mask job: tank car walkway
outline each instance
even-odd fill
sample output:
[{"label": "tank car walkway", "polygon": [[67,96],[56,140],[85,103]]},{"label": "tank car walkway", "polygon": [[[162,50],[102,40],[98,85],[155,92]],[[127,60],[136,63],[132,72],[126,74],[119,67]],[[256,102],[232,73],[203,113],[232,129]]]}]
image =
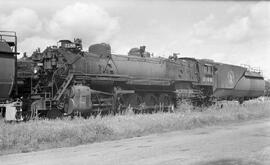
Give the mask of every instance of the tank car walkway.
[{"label": "tank car walkway", "polygon": [[203,165],[225,164],[248,165],[252,164],[257,165],[270,165],[270,119],[264,120],[251,121],[243,123],[232,124],[221,126],[216,126],[191,130],[158,134],[142,137],[85,145],[76,147],[55,149],[44,151],[29,153],[17,154],[2,156],[0,158],[0,165],[17,165],[21,164],[34,165],[43,165],[47,164],[54,165],[69,165],[74,164],[87,165],[104,164],[108,165],[119,164],[126,165],[130,164],[149,165],[155,164],[158,165],[178,165],[182,164]]}]

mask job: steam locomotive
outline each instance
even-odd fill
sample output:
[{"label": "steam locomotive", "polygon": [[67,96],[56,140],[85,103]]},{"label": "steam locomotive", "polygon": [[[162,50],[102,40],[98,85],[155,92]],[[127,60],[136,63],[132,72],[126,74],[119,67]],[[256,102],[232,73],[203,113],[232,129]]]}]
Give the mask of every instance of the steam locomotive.
[{"label": "steam locomotive", "polygon": [[76,38],[73,42],[66,40],[60,40],[57,45],[48,47],[42,52],[38,50],[33,53],[31,57],[25,57],[17,62],[18,68],[16,80],[17,81],[18,95],[22,97],[23,103],[22,110],[27,113],[31,118],[43,116],[50,118],[54,118],[66,115],[72,115],[77,113],[85,115],[101,113],[120,113],[130,108],[136,112],[172,111],[177,104],[177,101],[188,100],[198,106],[210,104],[217,100],[237,100],[241,103],[246,100],[258,97],[263,95],[265,86],[265,82],[263,77],[259,71],[251,70],[250,68],[220,63],[205,59],[199,59],[183,57],[179,58],[174,54],[168,58],[158,57],[152,57],[150,53],[145,51],[145,46],[131,49],[127,55],[112,54],[110,45],[104,43],[91,45],[87,51],[82,51],[82,41]]}]

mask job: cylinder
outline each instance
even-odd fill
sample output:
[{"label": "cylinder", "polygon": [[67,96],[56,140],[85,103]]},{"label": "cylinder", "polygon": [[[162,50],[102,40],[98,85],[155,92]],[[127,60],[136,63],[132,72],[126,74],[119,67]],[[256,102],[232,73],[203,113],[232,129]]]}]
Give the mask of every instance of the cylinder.
[{"label": "cylinder", "polygon": [[66,101],[65,110],[67,114],[70,114],[77,111],[78,112],[84,112],[88,111],[92,109],[91,95],[91,91],[89,87],[87,86],[79,85],[76,85],[72,86],[69,93],[69,98],[67,103]]}]

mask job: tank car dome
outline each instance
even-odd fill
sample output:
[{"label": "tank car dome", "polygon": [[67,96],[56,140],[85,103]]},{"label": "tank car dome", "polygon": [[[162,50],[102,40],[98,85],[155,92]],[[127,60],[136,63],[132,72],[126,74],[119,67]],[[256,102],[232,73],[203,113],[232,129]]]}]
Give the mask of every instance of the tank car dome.
[{"label": "tank car dome", "polygon": [[100,43],[98,44],[90,45],[88,51],[91,53],[98,54],[96,55],[101,55],[101,57],[110,57],[111,55],[111,46],[109,44],[105,43]]},{"label": "tank car dome", "polygon": [[129,56],[139,56],[140,57],[141,56],[140,51],[140,49],[138,48],[134,48],[130,49],[130,51],[128,53]]}]

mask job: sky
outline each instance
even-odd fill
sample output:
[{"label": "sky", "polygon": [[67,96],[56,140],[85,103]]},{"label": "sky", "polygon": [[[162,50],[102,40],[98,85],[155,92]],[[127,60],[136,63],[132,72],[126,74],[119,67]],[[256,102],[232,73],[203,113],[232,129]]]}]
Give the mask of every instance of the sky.
[{"label": "sky", "polygon": [[157,56],[167,57],[175,53],[180,53],[180,57],[192,57],[202,59],[213,59],[214,61],[238,65],[245,64],[261,69],[266,79],[270,79],[270,2],[264,1],[206,1],[190,0],[192,1],[174,0],[62,0],[0,0],[0,30],[13,30],[17,32],[18,40],[18,49],[21,53],[26,52],[30,56],[33,51],[39,47],[43,49],[51,45],[56,45],[57,41],[61,39],[67,39],[82,38],[85,51],[91,44],[105,42],[111,45],[113,53],[122,54],[126,55],[130,48],[145,45],[147,50]]}]

